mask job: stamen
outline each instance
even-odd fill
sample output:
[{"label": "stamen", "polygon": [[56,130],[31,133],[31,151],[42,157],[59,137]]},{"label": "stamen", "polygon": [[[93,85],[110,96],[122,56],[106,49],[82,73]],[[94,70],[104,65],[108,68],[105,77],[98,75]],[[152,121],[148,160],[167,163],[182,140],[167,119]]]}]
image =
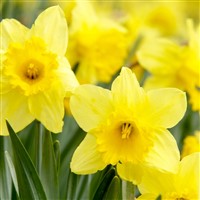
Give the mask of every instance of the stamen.
[{"label": "stamen", "polygon": [[35,64],[31,63],[30,63],[27,69],[26,73],[26,77],[32,80],[34,80],[38,78],[39,74],[39,70],[37,66]]},{"label": "stamen", "polygon": [[128,139],[131,133],[132,133],[133,127],[131,123],[123,123],[121,127],[122,140],[123,139]]}]

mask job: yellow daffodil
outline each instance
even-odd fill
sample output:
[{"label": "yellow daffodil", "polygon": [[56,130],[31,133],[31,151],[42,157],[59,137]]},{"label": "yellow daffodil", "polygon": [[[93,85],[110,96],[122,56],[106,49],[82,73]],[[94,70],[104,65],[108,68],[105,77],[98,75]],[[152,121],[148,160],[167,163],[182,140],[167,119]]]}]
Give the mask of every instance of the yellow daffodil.
[{"label": "yellow daffodil", "polygon": [[145,84],[145,88],[148,89],[162,87],[176,87],[185,91],[189,94],[190,98],[190,102],[194,111],[200,110],[200,74],[199,65],[200,67],[200,56],[199,52],[200,48],[200,29],[198,33],[194,31],[192,21],[188,21],[189,37],[189,45],[179,45],[167,39],[155,39],[149,42],[144,43],[140,50],[139,50],[137,54],[140,64],[152,74],[147,80]]},{"label": "yellow daffodil", "polygon": [[61,7],[65,14],[66,19],[68,23],[68,26],[71,22],[72,14],[72,10],[73,10],[76,4],[76,0],[64,1],[59,1],[49,0],[49,4],[52,5],[59,5]]},{"label": "yellow daffodil", "polygon": [[90,174],[102,169],[109,164],[116,165],[119,175],[123,178],[134,182],[138,182],[145,166],[155,167],[165,171],[175,171],[179,160],[179,153],[175,139],[173,137],[167,129],[176,125],[183,116],[186,109],[186,98],[185,93],[177,89],[163,89],[153,90],[146,93],[139,84],[135,76],[130,69],[124,67],[119,75],[114,81],[112,85],[111,91],[97,86],[89,85],[82,85],[75,90],[73,95],[70,99],[70,106],[72,114],[81,128],[88,133],[85,138],[76,150],[72,158],[71,165],[71,169],[74,173],[81,174]]},{"label": "yellow daffodil", "polygon": [[185,157],[181,160],[179,165],[179,169],[176,174],[167,173],[163,173],[159,171],[153,170],[144,173],[142,182],[139,186],[139,189],[142,195],[137,199],[140,200],[155,200],[160,194],[162,200],[198,200],[200,196],[199,197],[200,182],[199,184],[200,176],[200,170],[199,165],[200,157],[200,153],[198,152],[199,153],[194,153],[189,155]]},{"label": "yellow daffodil", "polygon": [[184,157],[192,153],[196,152],[200,152],[200,131],[196,131],[194,135],[190,135],[185,138],[183,143],[183,147],[181,156]]},{"label": "yellow daffodil", "polygon": [[145,2],[141,1],[113,1],[108,3],[107,1],[103,3],[97,1],[96,6],[101,8],[105,15],[105,10],[116,20],[120,21],[124,25],[126,26],[129,31],[128,37],[133,40],[134,38],[138,37],[138,34],[148,34],[150,29],[156,31],[160,35],[170,36],[171,35],[175,35],[179,33],[184,24],[183,22],[185,13],[181,9],[177,2],[167,2],[163,0],[154,2],[150,0]]},{"label": "yellow daffodil", "polygon": [[35,119],[39,120],[47,129],[55,133],[61,132],[63,124],[64,110],[64,96],[69,96],[72,91],[78,84],[67,60],[64,56],[66,51],[68,40],[68,32],[67,25],[63,11],[57,6],[46,9],[39,15],[31,29],[30,30],[14,19],[6,19],[1,22],[1,52],[2,56],[1,77],[1,103],[3,111],[1,118],[1,131],[0,135],[7,135],[8,133],[3,124],[6,118],[16,132],[21,130]]},{"label": "yellow daffodil", "polygon": [[146,30],[148,33],[148,30],[153,29],[160,35],[170,36],[179,33],[182,23],[181,24],[182,19],[182,15],[181,15],[180,11],[175,2],[167,2],[160,0],[162,1],[156,2],[154,1],[144,2],[139,1],[131,3],[133,4],[132,8],[133,12],[129,12],[132,17],[128,20],[128,25],[132,31],[133,33],[134,31],[134,27],[130,27],[136,23],[133,21],[137,20],[140,24],[140,31],[145,34]]},{"label": "yellow daffodil", "polygon": [[95,11],[90,3],[90,2],[77,1],[77,4],[72,13],[72,20],[70,28],[70,34],[69,47],[67,53],[70,63],[73,66],[78,63],[78,67],[76,71],[76,75],[80,83],[95,83],[99,81],[105,82],[109,82],[113,75],[122,67],[124,60],[126,56],[127,47],[126,38],[126,30],[121,26],[115,22],[107,18],[104,18],[96,15]]}]

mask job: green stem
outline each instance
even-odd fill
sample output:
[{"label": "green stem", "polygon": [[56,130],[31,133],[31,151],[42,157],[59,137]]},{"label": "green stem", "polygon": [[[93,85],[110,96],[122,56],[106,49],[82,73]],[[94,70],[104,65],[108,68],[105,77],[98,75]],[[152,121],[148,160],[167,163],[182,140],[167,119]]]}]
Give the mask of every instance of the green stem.
[{"label": "green stem", "polygon": [[134,185],[130,182],[122,180],[122,199],[124,200],[128,199],[130,200],[134,200],[135,198],[135,185]]},{"label": "green stem", "polygon": [[41,170],[42,156],[42,137],[44,130],[44,129],[42,125],[39,121],[35,122],[37,123],[36,126],[37,126],[35,134],[35,166],[37,171],[39,175],[41,174]]}]

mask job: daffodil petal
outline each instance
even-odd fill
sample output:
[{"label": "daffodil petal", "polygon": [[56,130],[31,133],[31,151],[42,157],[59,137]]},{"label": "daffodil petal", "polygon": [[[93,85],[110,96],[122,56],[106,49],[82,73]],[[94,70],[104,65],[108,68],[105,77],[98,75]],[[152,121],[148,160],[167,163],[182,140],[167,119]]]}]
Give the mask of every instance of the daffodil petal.
[{"label": "daffodil petal", "polygon": [[63,124],[64,110],[64,94],[59,94],[60,90],[55,87],[54,89],[50,89],[45,92],[41,93],[38,93],[29,97],[29,107],[30,111],[34,117],[38,120],[50,131],[54,133],[58,133],[62,131]]},{"label": "daffodil petal", "polygon": [[144,83],[144,88],[146,91],[149,90],[153,89],[164,88],[175,87],[180,89],[181,88],[182,88],[180,84],[180,87],[177,87],[177,81],[175,76],[173,77],[172,75],[170,78],[166,75],[161,76],[161,75],[156,76],[155,74],[155,76],[151,76],[146,79]]},{"label": "daffodil petal", "polygon": [[120,163],[118,164],[117,165],[117,171],[120,177],[125,180],[128,181],[132,182],[133,184],[138,185],[141,181],[143,173],[143,169],[141,165],[137,164],[129,163]]},{"label": "daffodil petal", "polygon": [[3,96],[1,93],[0,104],[0,136],[5,136],[9,135],[9,134],[6,124],[6,116],[5,118],[6,109],[5,109],[7,105],[6,106],[7,101],[5,101],[5,98],[3,101]]},{"label": "daffodil petal", "polygon": [[200,174],[200,153],[198,152],[196,152],[184,157],[181,161],[180,163],[180,167],[179,172],[177,176],[177,183],[176,181],[177,188],[181,193],[182,189],[182,188],[186,188],[190,191],[193,191],[194,195],[196,192],[196,195],[198,190],[199,192],[200,182],[200,178],[199,180]]},{"label": "daffodil petal", "polygon": [[153,146],[149,151],[145,158],[144,163],[145,164],[148,166],[159,169],[163,171],[170,172],[174,173],[177,172],[180,159],[180,155],[178,147],[175,139],[172,135],[168,130],[161,129],[159,130],[154,130],[154,137],[152,138]]},{"label": "daffodil petal", "polygon": [[144,43],[140,50],[137,52],[137,56],[140,64],[146,69],[153,74],[174,74],[174,73],[180,66],[180,62],[181,56],[180,58],[181,52],[181,48],[177,45],[169,40],[159,38],[159,39],[150,40]]},{"label": "daffodil petal", "polygon": [[[9,82],[9,78],[4,76],[1,76],[0,84],[1,86],[0,94],[3,94],[9,92],[11,89],[12,91],[12,86]],[[0,72],[1,74],[2,72],[3,71]]]},{"label": "daffodil petal", "polygon": [[69,63],[65,57],[64,57],[61,59],[60,57],[59,62],[59,67],[56,71],[57,76],[58,76],[62,83],[65,90],[67,94],[65,95],[69,96],[70,96],[70,95],[77,86],[79,86],[78,80],[77,80],[75,75],[73,71],[72,71]]},{"label": "daffodil petal", "polygon": [[158,195],[160,194],[164,194],[172,191],[175,190],[176,185],[174,185],[174,178],[175,174],[171,173],[162,172],[158,170],[153,168],[148,168],[150,169],[145,169],[143,175],[142,180],[140,184],[138,184],[138,188],[141,194],[145,194],[150,192]]},{"label": "daffodil petal", "polygon": [[89,85],[82,85],[75,89],[75,90],[70,100],[70,108],[73,115],[76,120],[81,128],[87,132],[94,128],[96,128],[101,122],[101,121],[106,119],[107,115],[111,112],[112,108],[111,99],[111,95],[110,91],[97,86]]},{"label": "daffodil petal", "polygon": [[150,192],[158,195],[161,194],[171,194],[172,192],[176,192],[177,194],[181,194],[185,191],[189,192],[188,196],[189,195],[191,199],[198,199],[199,183],[199,179],[200,171],[199,167],[200,153],[198,152],[185,157],[181,161],[179,165],[179,170],[175,174],[163,172],[159,171],[155,169],[147,169],[144,171],[142,181],[138,186],[140,193],[145,194]]},{"label": "daffodil petal", "polygon": [[55,53],[60,55],[64,55],[66,51],[68,40],[68,31],[67,24],[64,13],[59,6],[54,6],[47,9],[40,14],[37,18],[35,22],[35,24],[32,28],[32,35],[38,37],[43,38],[46,43],[49,47],[50,50]]},{"label": "daffodil petal", "polygon": [[9,134],[6,124],[5,118],[3,116],[1,112],[0,121],[0,136],[8,136]]},{"label": "daffodil petal", "polygon": [[1,46],[0,47],[5,50],[6,49],[7,49],[9,44],[13,42],[18,42],[16,43],[23,42],[24,42],[26,38],[26,35],[29,29],[27,28],[19,22],[17,20],[13,19],[4,19],[0,24],[0,34],[3,39],[2,38],[0,42]]},{"label": "daffodil petal", "polygon": [[[34,120],[34,118],[31,114],[29,110],[28,105],[27,97],[22,95],[19,95],[20,91],[16,90],[11,90],[11,91],[2,95],[2,98],[3,106],[5,110],[5,116],[8,121],[14,130],[16,133],[24,128]],[[19,122],[20,119],[20,124]]]},{"label": "daffodil petal", "polygon": [[143,88],[140,87],[136,77],[134,73],[128,68],[127,67],[123,67],[120,74],[113,82],[111,90],[113,95],[113,100],[115,103],[116,104],[126,105],[130,107],[136,106],[139,101],[139,103],[143,102],[144,94]]},{"label": "daffodil petal", "polygon": [[90,2],[84,1],[76,1],[76,5],[72,12],[73,21],[72,26],[70,29],[72,32],[78,29],[82,28],[82,24],[87,22],[90,27],[96,23],[97,23],[97,17],[93,8]]},{"label": "daffodil petal", "polygon": [[153,194],[147,193],[149,194],[143,194],[138,197],[137,200],[156,200],[159,195]]},{"label": "daffodil petal", "polygon": [[96,172],[105,168],[107,164],[104,163],[102,159],[101,155],[97,150],[97,146],[96,139],[93,135],[89,134],[87,134],[83,141],[81,143],[75,151],[72,158],[70,165],[72,172],[76,173],[77,174],[91,174]]},{"label": "daffodil petal", "polygon": [[158,126],[168,128],[170,128],[174,126],[181,120],[185,113],[187,105],[187,102],[185,93],[180,90],[173,88],[165,88],[161,89],[157,89],[148,91],[147,94],[150,105],[150,110],[149,117],[151,118],[150,121]]}]

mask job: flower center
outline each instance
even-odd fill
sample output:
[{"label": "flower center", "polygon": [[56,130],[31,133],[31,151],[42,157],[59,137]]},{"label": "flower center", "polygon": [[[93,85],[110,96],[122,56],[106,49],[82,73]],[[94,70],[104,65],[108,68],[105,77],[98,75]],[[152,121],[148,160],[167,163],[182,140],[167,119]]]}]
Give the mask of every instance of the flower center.
[{"label": "flower center", "polygon": [[122,139],[128,139],[133,130],[133,127],[131,123],[126,123],[126,122],[122,124],[121,129],[121,133]]},{"label": "flower center", "polygon": [[39,74],[39,70],[38,66],[33,63],[30,63],[27,68],[26,75],[26,77],[32,80],[34,80],[38,78]]},{"label": "flower center", "polygon": [[9,78],[9,81],[13,87],[19,87],[23,91],[25,95],[30,95],[38,93],[39,91],[43,91],[50,87],[51,87],[51,83],[55,80],[55,70],[58,68],[57,55],[53,53],[48,49],[46,44],[41,38],[33,37],[23,43],[11,43],[6,53],[6,58],[4,62],[4,71],[5,75]]}]

